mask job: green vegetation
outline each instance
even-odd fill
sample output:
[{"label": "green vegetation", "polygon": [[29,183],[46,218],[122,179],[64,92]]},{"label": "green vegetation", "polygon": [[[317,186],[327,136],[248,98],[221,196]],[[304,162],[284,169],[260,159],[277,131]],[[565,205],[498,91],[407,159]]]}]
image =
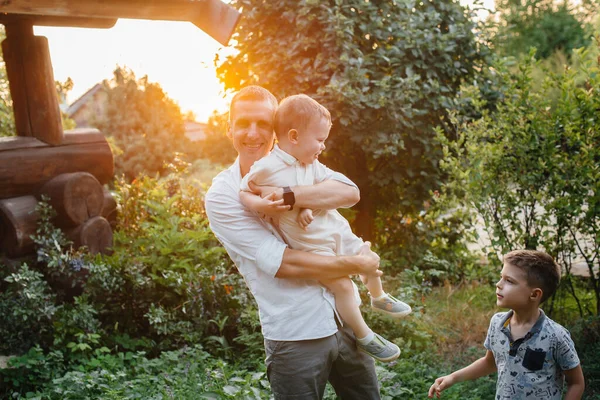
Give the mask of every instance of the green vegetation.
[{"label": "green vegetation", "polygon": [[[476,26],[469,13],[454,1],[392,2],[262,2],[238,0],[233,3],[244,7],[244,22],[237,33],[237,54],[219,61],[219,75],[231,91],[249,83],[263,84],[280,97],[301,91],[314,96],[332,111],[334,125],[325,163],[358,181],[363,199],[356,209],[343,211],[360,233],[372,239],[381,255],[385,289],[412,303],[414,314],[397,322],[364,310],[368,324],[402,347],[402,356],[396,363],[377,366],[383,399],[423,399],[434,378],[466,365],[481,355],[490,317],[497,311],[493,295],[502,253],[515,248],[543,248],[557,258],[566,272],[558,292],[543,308],[551,317],[571,330],[586,376],[586,399],[600,399],[600,278],[598,274],[600,218],[600,113],[600,75],[597,44],[588,40],[596,15],[584,0],[579,10],[541,0],[524,2],[499,1],[500,26]],[[107,88],[109,99],[106,117],[96,123],[112,136],[118,174],[111,186],[120,209],[112,253],[97,257],[73,248],[63,234],[50,223],[54,211],[42,200],[38,211],[42,216],[35,240],[37,254],[22,260],[0,260],[0,354],[14,355],[0,371],[0,398],[59,399],[268,399],[270,393],[265,371],[263,342],[255,302],[227,254],[210,231],[203,206],[204,193],[214,175],[236,157],[224,133],[227,115],[214,115],[209,122],[209,137],[196,148],[183,138],[183,115],[157,84],[119,67]],[[495,391],[495,376],[456,385],[443,394],[446,399],[490,399]],[[14,130],[4,68],[0,68],[0,135]],[[553,31],[552,44],[531,33],[545,27]],[[499,46],[509,22],[519,35]],[[472,246],[483,232],[490,239],[476,250]],[[69,91],[69,81],[56,85],[59,92]],[[325,398],[336,398],[330,387]]]}]

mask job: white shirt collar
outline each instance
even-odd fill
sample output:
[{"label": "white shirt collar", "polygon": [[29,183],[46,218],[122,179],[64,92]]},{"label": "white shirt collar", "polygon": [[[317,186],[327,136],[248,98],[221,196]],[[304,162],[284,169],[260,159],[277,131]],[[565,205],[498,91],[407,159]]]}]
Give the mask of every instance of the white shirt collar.
[{"label": "white shirt collar", "polygon": [[284,151],[276,144],[275,145],[272,151],[272,153],[283,161],[288,165],[292,165],[296,163],[298,161],[295,157]]}]

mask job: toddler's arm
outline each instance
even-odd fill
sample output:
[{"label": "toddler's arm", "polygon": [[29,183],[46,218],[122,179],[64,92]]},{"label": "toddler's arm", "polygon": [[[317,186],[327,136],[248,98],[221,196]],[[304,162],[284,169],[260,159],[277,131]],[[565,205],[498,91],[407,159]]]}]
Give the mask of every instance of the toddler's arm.
[{"label": "toddler's arm", "polygon": [[449,375],[437,378],[434,383],[430,388],[428,393],[428,397],[431,398],[435,395],[439,398],[442,391],[450,387],[456,383],[468,380],[474,380],[480,377],[488,375],[497,371],[494,357],[491,351],[487,350],[486,355],[464,368],[454,372]]},{"label": "toddler's arm", "polygon": [[280,215],[281,212],[289,210],[289,206],[283,204],[283,199],[275,200],[275,194],[273,193],[263,198],[253,193],[244,191],[240,191],[240,199],[243,205],[249,209],[264,215],[273,217]]},{"label": "toddler's arm", "polygon": [[565,400],[578,400],[582,398],[584,391],[585,387],[585,383],[583,373],[580,365],[572,369],[568,370],[563,370],[567,384],[567,391],[565,396]]}]

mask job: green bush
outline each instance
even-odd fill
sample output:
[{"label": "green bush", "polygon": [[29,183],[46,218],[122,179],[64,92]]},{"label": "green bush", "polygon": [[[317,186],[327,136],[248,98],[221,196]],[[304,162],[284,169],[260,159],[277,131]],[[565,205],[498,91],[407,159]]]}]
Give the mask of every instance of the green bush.
[{"label": "green bush", "polygon": [[143,350],[154,357],[162,351],[202,343],[214,354],[227,358],[244,351],[256,354],[258,348],[263,346],[255,306],[243,280],[210,230],[203,208],[203,192],[181,173],[161,180],[142,176],[130,183],[121,180],[116,184],[119,207],[118,227],[114,233],[114,245],[110,255],[90,256],[82,250],[72,249],[62,232],[51,225],[52,209],[42,201],[39,211],[42,217],[36,238],[37,258],[21,266],[0,268],[0,333],[3,337],[0,347],[2,354],[22,355],[25,359],[16,370],[0,370],[2,385],[0,392],[14,391],[23,394],[38,387],[43,380],[52,376],[39,360],[54,354],[67,370],[86,364],[100,354]]}]

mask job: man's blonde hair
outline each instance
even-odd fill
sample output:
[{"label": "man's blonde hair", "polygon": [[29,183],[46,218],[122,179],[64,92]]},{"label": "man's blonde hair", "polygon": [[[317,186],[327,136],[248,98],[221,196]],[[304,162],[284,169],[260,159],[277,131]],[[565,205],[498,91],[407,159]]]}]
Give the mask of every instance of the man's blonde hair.
[{"label": "man's blonde hair", "polygon": [[274,131],[279,139],[281,135],[286,135],[291,129],[295,129],[301,132],[316,118],[326,119],[331,126],[331,114],[327,109],[315,100],[304,94],[299,94],[284,98],[279,104],[275,117]]},{"label": "man's blonde hair", "polygon": [[232,118],[231,112],[235,104],[240,101],[265,101],[269,103],[272,107],[273,113],[275,113],[277,109],[278,105],[276,97],[272,93],[266,89],[260,86],[256,85],[251,85],[243,88],[238,91],[234,96],[231,101],[230,106],[230,112],[229,119],[231,122]]}]

